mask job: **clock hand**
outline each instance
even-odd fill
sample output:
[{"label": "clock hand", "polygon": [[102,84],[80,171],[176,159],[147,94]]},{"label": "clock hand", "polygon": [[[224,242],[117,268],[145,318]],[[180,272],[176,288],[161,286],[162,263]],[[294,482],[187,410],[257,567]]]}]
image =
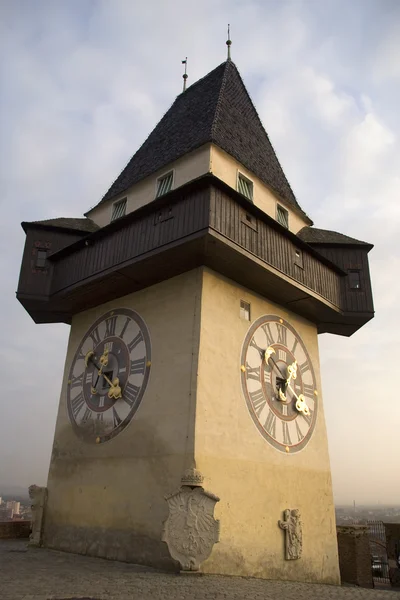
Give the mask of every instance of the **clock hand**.
[{"label": "clock hand", "polygon": [[93,359],[94,354],[93,351],[89,351],[85,358],[86,365],[88,366],[88,363],[91,362],[98,372],[98,377],[96,381],[96,386],[100,376],[102,376],[107,383],[109,384],[110,388],[108,392],[108,396],[111,400],[111,398],[118,399],[122,397],[122,391],[119,385],[119,378],[117,377],[112,381],[102,372],[103,368],[107,365],[108,361],[107,355],[108,351],[100,357],[101,367],[99,367]]},{"label": "clock hand", "polygon": [[265,362],[269,363],[268,362],[269,358],[271,360],[276,369],[279,373],[280,374],[282,379],[286,381],[286,378],[275,361],[272,357],[272,354],[276,353],[275,352],[275,351],[270,345],[265,351]]},{"label": "clock hand", "polygon": [[[297,360],[291,365],[288,366],[288,371],[289,375],[287,378],[283,376],[283,374],[281,370],[272,357],[272,354],[276,352],[270,345],[265,352],[265,357],[266,363],[270,359],[277,370],[280,374],[282,378],[285,382],[285,392],[288,387],[296,399],[296,409],[300,412],[307,416],[310,414],[310,410],[306,403],[305,398],[303,394],[298,395],[294,390],[290,384],[291,378],[295,379],[297,376]],[[286,402],[287,400],[286,396],[280,387],[279,392],[279,397],[281,401]]]},{"label": "clock hand", "polygon": [[310,410],[306,403],[305,398],[303,394],[297,395],[292,386],[288,382],[287,386],[293,394],[296,399],[296,409],[300,412],[307,416],[310,415]]},{"label": "clock hand", "polygon": [[110,385],[110,389],[108,392],[108,397],[111,398],[118,399],[122,397],[122,391],[120,386],[119,385],[119,378],[117,377],[111,382],[108,377],[106,377],[103,373],[103,376],[109,384]]},{"label": "clock hand", "polygon": [[[279,399],[283,402],[287,402],[287,397],[286,399],[285,393],[287,385],[287,381],[281,370],[271,355],[275,353],[275,351],[270,345],[265,351],[264,358],[268,365],[268,360],[272,360],[271,361],[281,377],[282,386],[279,386],[279,392],[278,390]],[[284,390],[283,392],[282,388],[284,384]]]},{"label": "clock hand", "polygon": [[286,380],[286,384],[287,388],[289,388],[296,398],[296,408],[299,412],[303,412],[303,414],[308,415],[311,413],[307,405],[303,394],[297,395],[290,384],[290,381],[297,378],[297,361],[296,361],[287,367],[288,372],[288,377]]},{"label": "clock hand", "polygon": [[288,378],[287,376],[286,383],[289,385],[292,378],[293,380],[297,378],[297,361],[296,361],[290,365],[289,364],[287,368],[288,374]]}]

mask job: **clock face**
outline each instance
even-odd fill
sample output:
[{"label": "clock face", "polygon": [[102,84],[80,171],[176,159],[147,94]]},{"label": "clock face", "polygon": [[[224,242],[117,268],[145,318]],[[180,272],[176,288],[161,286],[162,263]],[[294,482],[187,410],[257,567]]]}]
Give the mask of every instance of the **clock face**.
[{"label": "clock face", "polygon": [[116,309],[105,314],[94,323],[82,340],[72,362],[69,376],[67,394],[67,409],[74,431],[86,442],[99,444],[108,441],[119,433],[128,425],[141,403],[148,381],[151,363],[151,350],[149,333],[144,322],[136,312],[128,309]]},{"label": "clock face", "polygon": [[294,328],[286,321],[275,315],[267,315],[258,319],[250,328],[244,341],[241,358],[241,378],[242,388],[250,414],[260,433],[277,450],[292,453],[303,449],[309,441],[313,432],[317,416],[318,396],[314,371],[309,355],[301,338]]}]

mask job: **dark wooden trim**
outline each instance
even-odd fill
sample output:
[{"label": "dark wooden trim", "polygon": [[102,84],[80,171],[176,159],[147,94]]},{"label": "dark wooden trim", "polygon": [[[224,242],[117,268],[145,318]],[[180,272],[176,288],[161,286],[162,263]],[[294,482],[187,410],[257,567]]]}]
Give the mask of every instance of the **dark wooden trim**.
[{"label": "dark wooden trim", "polygon": [[[318,252],[256,207],[247,199],[213,176],[208,175],[175,190],[97,231],[69,243],[71,235],[62,230],[45,232],[54,252],[48,259],[49,266],[46,277],[33,274],[31,268],[32,242],[43,234],[43,228],[28,230],[17,297],[35,320],[42,322],[58,321],[69,322],[73,314],[115,298],[128,294],[197,267],[206,266],[315,322],[319,330],[350,335],[373,315],[372,296],[370,288],[367,253],[365,248],[337,249]],[[348,290],[347,261],[357,261],[362,265],[364,289],[358,294]],[[302,251],[303,269],[296,266],[295,249]],[[250,227],[246,221],[246,214],[251,216]]]}]

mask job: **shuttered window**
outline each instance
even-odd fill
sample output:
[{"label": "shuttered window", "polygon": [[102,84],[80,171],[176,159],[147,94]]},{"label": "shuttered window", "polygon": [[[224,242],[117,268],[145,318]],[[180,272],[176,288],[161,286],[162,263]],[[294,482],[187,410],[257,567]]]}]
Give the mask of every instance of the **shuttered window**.
[{"label": "shuttered window", "polygon": [[38,249],[37,252],[36,261],[36,265],[34,265],[38,268],[45,268],[46,264],[47,252],[47,250],[42,249]]},{"label": "shuttered window", "polygon": [[157,198],[167,193],[171,190],[172,186],[173,178],[173,172],[171,172],[157,180],[159,181],[158,182],[157,188],[156,197]]},{"label": "shuttered window", "polygon": [[277,205],[277,221],[283,226],[288,229],[288,225],[289,217],[288,211],[286,209],[279,205]]},{"label": "shuttered window", "polygon": [[247,198],[251,200],[253,199],[253,183],[242,175],[238,173],[238,191]]},{"label": "shuttered window", "polygon": [[111,222],[125,215],[126,214],[127,198],[125,198],[113,204],[112,214],[111,218]]},{"label": "shuttered window", "polygon": [[349,283],[350,289],[361,289],[360,272],[358,271],[350,271],[348,274],[349,279]]}]

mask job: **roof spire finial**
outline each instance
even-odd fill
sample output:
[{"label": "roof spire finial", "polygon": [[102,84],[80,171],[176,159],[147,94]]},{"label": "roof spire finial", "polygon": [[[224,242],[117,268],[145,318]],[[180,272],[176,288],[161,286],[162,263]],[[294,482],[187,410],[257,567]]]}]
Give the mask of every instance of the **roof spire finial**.
[{"label": "roof spire finial", "polygon": [[228,41],[227,39],[226,44],[228,48],[228,50],[227,59],[230,60],[231,58],[230,45],[231,47],[232,41],[230,39],[230,26],[228,23]]},{"label": "roof spire finial", "polygon": [[183,77],[183,93],[186,89],[186,81],[188,77],[187,72],[187,56],[184,61],[183,59],[181,63],[185,65],[185,71],[182,77]]}]

